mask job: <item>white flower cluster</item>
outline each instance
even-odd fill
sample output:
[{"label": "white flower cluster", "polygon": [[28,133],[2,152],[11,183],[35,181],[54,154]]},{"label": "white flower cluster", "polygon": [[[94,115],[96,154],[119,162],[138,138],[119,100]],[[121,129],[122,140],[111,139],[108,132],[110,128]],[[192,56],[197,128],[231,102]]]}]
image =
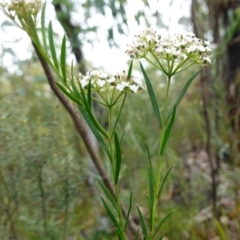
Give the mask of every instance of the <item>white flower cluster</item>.
[{"label": "white flower cluster", "polygon": [[145,57],[148,51],[151,51],[155,49],[158,45],[161,38],[161,35],[157,34],[157,32],[151,29],[147,28],[139,33],[138,35],[135,35],[136,39],[136,43],[132,43],[134,44],[133,46],[129,45],[131,47],[126,51],[130,56],[132,58],[140,58]]},{"label": "white flower cluster", "polygon": [[41,10],[42,4],[41,0],[7,0],[9,1],[4,0],[2,1],[0,1],[0,5],[2,9],[5,13],[11,17],[19,16],[17,17],[21,18],[25,18],[30,15],[34,15],[34,16]]},{"label": "white flower cluster", "polygon": [[116,74],[114,75],[106,72],[102,72],[97,70],[93,70],[95,71],[89,72],[85,75],[79,74],[79,80],[81,87],[86,89],[91,81],[91,87],[93,92],[102,92],[107,93],[116,90],[120,92],[131,92],[135,93],[142,89],[143,87],[143,81],[140,80],[134,77],[132,77],[128,79],[124,71],[122,74]]},{"label": "white flower cluster", "polygon": [[150,29],[147,29],[135,36],[137,41],[132,44],[134,45],[129,45],[129,49],[125,52],[132,58],[142,58],[146,56],[148,52],[150,52],[157,57],[164,60],[173,60],[179,62],[190,59],[195,63],[202,65],[206,65],[211,63],[211,50],[209,46],[210,44],[209,42],[199,39],[192,33],[186,32],[188,33],[170,34],[166,37],[161,37],[157,32]]}]

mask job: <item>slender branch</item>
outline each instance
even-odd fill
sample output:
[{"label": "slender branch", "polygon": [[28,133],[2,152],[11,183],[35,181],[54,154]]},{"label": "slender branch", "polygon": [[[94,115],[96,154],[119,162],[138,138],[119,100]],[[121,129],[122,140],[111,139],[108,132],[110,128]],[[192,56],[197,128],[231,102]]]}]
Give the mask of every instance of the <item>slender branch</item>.
[{"label": "slender branch", "polygon": [[[61,91],[57,86],[54,79],[54,76],[48,64],[42,56],[39,51],[35,44],[32,42],[34,48],[43,68],[49,84],[52,90],[57,97],[60,101],[71,117],[75,125],[77,131],[82,138],[87,149],[90,155],[93,162],[99,173],[101,178],[105,185],[115,198],[114,189],[107,175],[103,165],[99,156],[95,149],[95,147],[92,143],[91,138],[88,132],[88,130],[85,123],[81,117],[78,112],[63,93]],[[129,219],[129,227],[134,234],[137,232],[138,228],[137,226],[132,219]],[[122,205],[122,209],[124,216],[127,216],[127,211]]]},{"label": "slender branch", "polygon": [[[215,162],[213,158],[211,140],[212,142],[212,132],[210,116],[208,108],[209,103],[206,82],[209,77],[209,72],[207,69],[203,69],[203,70],[200,75],[200,80],[201,92],[203,103],[203,116],[205,123],[207,140],[206,141],[205,149],[208,155],[208,159],[211,171],[212,186],[211,187],[211,195],[213,210],[213,214],[217,217],[218,217],[216,201],[217,201],[217,191],[218,183],[217,179],[219,172],[218,166],[215,166]],[[196,37],[200,38],[200,29],[199,24],[197,20],[196,14],[197,2],[196,0],[192,0],[192,4],[191,13],[194,31],[196,35]]]}]

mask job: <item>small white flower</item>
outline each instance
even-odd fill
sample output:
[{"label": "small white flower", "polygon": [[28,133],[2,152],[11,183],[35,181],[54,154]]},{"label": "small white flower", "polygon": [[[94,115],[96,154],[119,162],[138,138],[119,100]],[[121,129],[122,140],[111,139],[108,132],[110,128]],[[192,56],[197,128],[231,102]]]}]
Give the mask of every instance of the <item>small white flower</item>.
[{"label": "small white flower", "polygon": [[118,84],[117,83],[116,89],[120,91],[122,91],[126,88],[129,87],[129,83],[127,82],[122,82]]},{"label": "small white flower", "polygon": [[106,81],[104,80],[100,80],[100,78],[97,82],[97,84],[101,89],[106,83]]},{"label": "small white flower", "polygon": [[204,46],[200,45],[197,47],[197,51],[198,50],[203,53],[207,51],[207,50]]},{"label": "small white flower", "polygon": [[139,85],[138,85],[132,84],[134,85],[130,85],[129,88],[131,90],[135,93],[139,90]]},{"label": "small white flower", "polygon": [[145,56],[147,52],[153,50],[158,45],[160,38],[161,40],[161,35],[159,34],[155,31],[151,29],[147,28],[139,33],[139,34],[135,36],[136,38],[136,42],[134,42],[134,40],[132,45],[128,45],[129,49],[127,49],[126,53],[132,58],[141,58]]},{"label": "small white flower", "polygon": [[110,76],[107,80],[108,83],[114,83],[116,79],[114,76]]},{"label": "small white flower", "polygon": [[143,80],[136,77],[133,77],[132,79],[135,84],[141,87],[143,86]]},{"label": "small white flower", "polygon": [[211,60],[209,56],[207,56],[202,59],[208,64],[212,63],[211,62]]},{"label": "small white flower", "polygon": [[85,76],[81,81],[80,79],[80,83],[83,89],[85,87],[89,84],[89,82]]},{"label": "small white flower", "polygon": [[187,49],[186,47],[186,52],[189,53],[194,53],[196,50],[196,46],[192,45],[190,45]]}]

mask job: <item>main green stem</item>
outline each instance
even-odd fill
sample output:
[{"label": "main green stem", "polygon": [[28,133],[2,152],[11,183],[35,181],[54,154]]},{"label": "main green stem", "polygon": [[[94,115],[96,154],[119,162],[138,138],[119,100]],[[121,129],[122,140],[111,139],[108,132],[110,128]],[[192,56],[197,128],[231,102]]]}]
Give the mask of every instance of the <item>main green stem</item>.
[{"label": "main green stem", "polygon": [[[114,129],[112,129],[112,112],[110,107],[109,109],[109,142],[110,148],[111,162],[113,177],[114,182],[115,180],[115,160],[114,143],[113,144]],[[126,240],[126,237],[124,229],[123,217],[121,205],[120,200],[119,186],[117,182],[117,184],[114,184],[115,193],[117,206],[117,212],[119,220],[119,224],[121,228],[123,237],[124,238],[120,240]]]},{"label": "main green stem", "polygon": [[162,118],[162,124],[163,122],[162,128],[160,132],[159,150],[157,166],[157,171],[155,179],[156,180],[154,192],[154,200],[152,212],[152,225],[151,223],[152,228],[150,232],[150,239],[154,239],[155,225],[156,215],[157,209],[157,205],[159,198],[159,194],[161,178],[161,171],[162,167],[163,153],[161,155],[161,150],[163,139],[165,134],[166,126],[166,121],[165,123],[166,117],[167,109],[169,93],[171,79],[171,75],[169,75],[167,79],[167,89],[166,93],[164,106]]}]

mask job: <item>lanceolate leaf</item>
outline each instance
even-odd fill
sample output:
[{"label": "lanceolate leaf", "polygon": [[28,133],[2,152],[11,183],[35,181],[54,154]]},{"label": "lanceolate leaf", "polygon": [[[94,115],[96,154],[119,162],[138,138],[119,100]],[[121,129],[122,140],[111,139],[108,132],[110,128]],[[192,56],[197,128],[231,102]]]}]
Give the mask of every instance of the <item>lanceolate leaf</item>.
[{"label": "lanceolate leaf", "polygon": [[150,195],[149,196],[150,203],[150,207],[152,207],[154,200],[154,179],[153,172],[151,166],[148,166],[148,171],[149,185],[150,194],[149,192]]},{"label": "lanceolate leaf", "polygon": [[150,216],[149,223],[150,227],[150,231],[152,231],[153,225],[153,203],[151,199],[150,200],[150,196],[147,196],[149,205],[149,209],[150,211],[149,212]]},{"label": "lanceolate leaf", "polygon": [[71,85],[73,92],[73,93],[76,99],[77,98],[80,99],[78,100],[82,102],[82,94],[79,93],[79,91],[76,86],[73,77],[71,80]]},{"label": "lanceolate leaf", "polygon": [[160,188],[157,196],[158,198],[161,194],[161,192],[165,183],[168,176],[174,166],[175,165],[171,166],[169,170],[167,172],[163,180]]},{"label": "lanceolate leaf", "polygon": [[155,183],[153,171],[151,158],[150,151],[148,146],[146,142],[145,144],[147,149],[148,158],[149,162],[148,170],[149,176],[149,182],[150,194],[150,198],[151,202],[153,202],[154,194],[154,185]]},{"label": "lanceolate leaf", "polygon": [[157,99],[151,83],[148,77],[146,72],[143,67],[141,63],[140,64],[141,70],[144,76],[144,77],[146,84],[148,92],[152,105],[154,112],[155,115],[159,124],[160,128],[162,128],[162,123],[159,107]]},{"label": "lanceolate leaf", "polygon": [[127,79],[130,79],[132,75],[133,61],[133,59],[131,62],[128,70]]},{"label": "lanceolate leaf", "polygon": [[128,212],[126,217],[126,221],[124,230],[126,231],[127,227],[130,214],[132,206],[132,203],[133,191],[130,196],[129,205]]},{"label": "lanceolate leaf", "polygon": [[[180,103],[188,88],[192,82],[196,77],[202,70],[204,68],[201,68],[201,69],[192,75],[186,83],[183,88],[175,103],[175,104],[177,108]],[[168,114],[167,119],[166,117],[166,122],[167,122],[174,110],[174,105]]]},{"label": "lanceolate leaf", "polygon": [[160,228],[169,217],[173,214],[175,210],[170,211],[162,220],[161,220],[154,233],[153,238],[159,230]]},{"label": "lanceolate leaf", "polygon": [[80,105],[81,105],[81,104],[80,100],[75,97],[76,96],[67,91],[65,87],[61,85],[63,84],[56,82],[56,84],[66,96],[68,96],[71,100]]},{"label": "lanceolate leaf", "polygon": [[117,220],[111,210],[108,206],[106,202],[103,197],[101,197],[102,201],[106,211],[107,211],[108,215],[112,221],[112,222],[117,229],[119,228],[119,224],[118,224]]},{"label": "lanceolate leaf", "polygon": [[115,227],[116,227],[117,231],[117,234],[120,240],[124,240],[125,239],[123,233],[119,224],[116,218],[111,210],[107,204],[103,197],[101,197],[102,201],[106,211],[107,211],[107,213]]},{"label": "lanceolate leaf", "polygon": [[[81,86],[80,84],[79,87],[80,85],[81,98],[89,119],[90,119],[92,123],[98,131],[102,133],[105,137],[108,137],[108,134],[107,134],[105,129],[102,126],[97,120],[94,116],[92,112],[90,105],[89,107],[89,102],[85,94],[84,90]],[[90,92],[91,94],[91,91]]]},{"label": "lanceolate leaf", "polygon": [[170,135],[173,125],[175,117],[176,110],[176,106],[175,104],[171,119],[168,125],[165,134],[164,132],[164,137],[162,142],[161,145],[160,155],[162,155],[164,151]]},{"label": "lanceolate leaf", "polygon": [[160,240],[163,240],[163,238],[165,234],[161,235],[162,236],[158,239]]},{"label": "lanceolate leaf", "polygon": [[88,85],[87,92],[87,97],[88,105],[91,111],[92,105],[92,99],[91,84],[91,80]]},{"label": "lanceolate leaf", "polygon": [[51,54],[55,68],[58,70],[59,70],[58,62],[55,48],[53,36],[53,32],[51,20],[48,27],[48,33],[49,45],[51,53]]},{"label": "lanceolate leaf", "polygon": [[97,181],[104,193],[107,198],[111,203],[113,207],[117,210],[117,205],[115,200],[111,193],[109,191],[103,183],[97,178]]},{"label": "lanceolate leaf", "polygon": [[109,159],[111,159],[111,156],[108,148],[105,142],[100,133],[96,127],[93,123],[91,119],[86,111],[82,106],[78,105],[78,107],[82,115],[90,128],[97,139],[99,143],[103,148],[107,155],[108,155]]},{"label": "lanceolate leaf", "polygon": [[148,237],[146,225],[144,218],[140,209],[138,205],[137,208],[141,224],[143,234],[144,240],[147,240],[147,235]]},{"label": "lanceolate leaf", "polygon": [[[118,110],[118,114],[115,121],[114,125],[113,130],[115,130],[118,122],[120,118],[122,111],[122,110],[124,106],[127,95],[127,93],[125,93],[123,97],[122,103],[119,112]],[[120,143],[122,139],[121,137],[120,141]]]},{"label": "lanceolate leaf", "polygon": [[117,231],[118,239],[120,240],[124,240],[125,239],[123,234],[120,228],[118,228]]},{"label": "lanceolate leaf", "polygon": [[62,78],[65,84],[66,84],[67,80],[66,65],[66,36],[64,36],[62,40],[61,53],[60,60],[61,58],[61,66],[62,74]]},{"label": "lanceolate leaf", "polygon": [[138,238],[139,233],[139,229],[138,229],[135,236],[134,240],[137,240]]},{"label": "lanceolate leaf", "polygon": [[114,132],[114,140],[115,144],[116,156],[116,164],[115,168],[116,166],[115,173],[115,184],[117,184],[118,183],[119,175],[121,167],[122,156],[121,155],[121,149],[119,140],[116,132]]},{"label": "lanceolate leaf", "polygon": [[150,167],[152,168],[152,164],[151,159],[150,151],[147,143],[145,142],[146,147],[147,151],[148,158]]}]

